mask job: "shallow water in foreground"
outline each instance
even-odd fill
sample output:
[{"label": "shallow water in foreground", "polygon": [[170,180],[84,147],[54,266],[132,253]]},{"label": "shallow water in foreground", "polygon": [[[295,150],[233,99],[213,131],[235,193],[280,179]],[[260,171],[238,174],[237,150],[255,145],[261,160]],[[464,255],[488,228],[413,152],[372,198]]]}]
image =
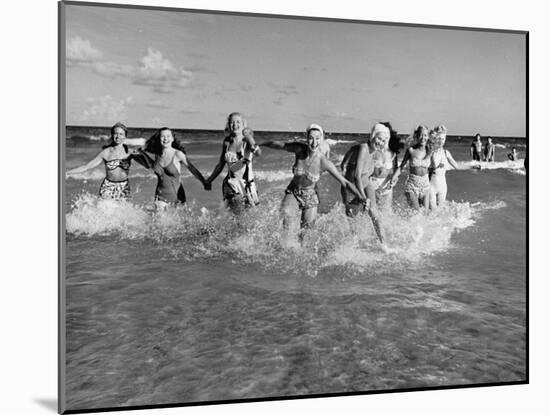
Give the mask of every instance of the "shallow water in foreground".
[{"label": "shallow water in foreground", "polygon": [[[338,201],[338,188],[328,176],[321,179],[322,216],[301,243],[283,238],[278,209],[291,161],[267,150],[256,166],[263,208],[245,212],[244,228],[220,210],[219,189],[203,193],[191,179],[184,179],[190,202],[187,208],[155,216],[147,210],[154,182],[145,170],[134,168],[132,203],[101,201],[86,192],[96,193],[102,175],[67,180],[67,323],[67,408],[71,409],[282,396],[525,380],[526,308],[525,176],[519,166],[502,164],[496,169],[449,171],[449,206],[427,217],[402,211],[402,180],[395,191],[397,208],[393,217],[386,219],[389,241],[396,252],[387,254],[380,249],[367,217],[348,222]],[[200,170],[208,171],[215,163],[208,148],[194,150]],[[68,163],[94,155],[92,149],[81,144],[69,150]],[[451,151],[460,160],[458,147]]]}]

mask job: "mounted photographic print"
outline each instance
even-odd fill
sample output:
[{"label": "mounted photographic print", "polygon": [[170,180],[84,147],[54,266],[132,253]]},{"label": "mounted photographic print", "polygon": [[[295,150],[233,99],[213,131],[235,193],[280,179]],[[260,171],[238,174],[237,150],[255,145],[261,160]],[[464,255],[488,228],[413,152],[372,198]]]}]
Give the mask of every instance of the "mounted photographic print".
[{"label": "mounted photographic print", "polygon": [[480,29],[71,2],[60,2],[60,342],[59,411],[78,412],[448,388],[527,383],[527,166],[527,78],[528,32]]}]

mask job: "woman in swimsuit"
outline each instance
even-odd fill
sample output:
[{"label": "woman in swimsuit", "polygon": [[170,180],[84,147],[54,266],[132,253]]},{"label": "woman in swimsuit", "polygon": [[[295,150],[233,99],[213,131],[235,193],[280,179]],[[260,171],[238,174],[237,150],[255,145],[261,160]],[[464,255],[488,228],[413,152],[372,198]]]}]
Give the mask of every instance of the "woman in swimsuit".
[{"label": "woman in swimsuit", "polygon": [[172,130],[163,126],[145,143],[145,151],[155,154],[154,160],[143,151],[142,153],[145,157],[147,161],[147,167],[153,170],[158,180],[155,192],[155,206],[157,210],[162,210],[169,206],[175,206],[186,202],[186,197],[184,189],[180,179],[181,169],[181,163],[204,185],[205,179],[197,168],[188,160],[183,145],[175,138]]},{"label": "woman in swimsuit", "polygon": [[340,166],[343,174],[346,179],[355,184],[364,199],[366,203],[347,190],[343,185],[341,188],[341,192],[346,211],[346,216],[353,217],[366,210],[371,218],[376,233],[383,246],[385,242],[385,234],[380,219],[380,215],[376,206],[372,201],[376,199],[376,195],[368,185],[370,177],[374,170],[374,164],[372,156],[373,149],[369,138],[367,143],[360,144],[352,146],[345,154]]},{"label": "woman in swimsuit", "polygon": [[125,143],[127,133],[127,129],[125,125],[121,123],[116,123],[111,129],[111,143],[103,147],[103,150],[87,164],[67,171],[67,175],[82,173],[99,165],[103,161],[105,165],[106,176],[101,185],[99,191],[99,196],[104,199],[128,199],[130,196],[130,188],[128,179],[129,169],[133,158],[141,164],[145,164],[143,160],[138,154],[131,153]]},{"label": "woman in swimsuit", "polygon": [[237,214],[241,212],[243,208],[259,205],[259,201],[253,175],[252,166],[252,159],[254,155],[261,155],[261,150],[256,144],[254,139],[252,130],[246,127],[246,122],[240,113],[236,112],[228,116],[225,129],[226,137],[223,142],[222,151],[218,162],[210,176],[205,182],[205,188],[211,188],[211,184],[222,171],[226,164],[228,168],[228,174],[223,181],[222,189],[224,204]]},{"label": "woman in swimsuit", "polygon": [[456,169],[459,167],[449,151],[444,148],[446,138],[447,130],[444,125],[439,125],[432,130],[431,135],[433,135],[433,151],[430,157],[431,162],[430,165],[431,174],[430,183],[431,188],[430,197],[430,206],[432,209],[443,204],[446,200],[447,186],[445,175],[449,165]]},{"label": "woman in swimsuit", "polygon": [[396,182],[403,168],[409,163],[409,175],[405,187],[405,193],[410,207],[419,211],[421,206],[428,209],[430,200],[430,182],[428,174],[428,170],[431,162],[431,154],[426,145],[429,137],[429,129],[425,126],[419,125],[414,132],[414,136],[416,143],[407,150],[399,168],[395,172],[392,178],[392,182]]},{"label": "woman in swimsuit", "polygon": [[288,229],[295,214],[296,210],[301,210],[301,227],[306,228],[311,226],[316,219],[319,200],[317,192],[315,187],[320,178],[321,172],[326,170],[344,186],[351,190],[357,197],[364,201],[364,198],[353,183],[344,178],[332,162],[325,157],[319,147],[324,133],[322,128],[316,124],[312,124],[306,129],[307,143],[271,141],[263,144],[267,147],[278,150],[284,150],[295,153],[295,162],[292,169],[294,176],[291,182],[285,191],[285,195],[282,202],[282,211],[284,219],[284,226]]},{"label": "woman in swimsuit", "polygon": [[391,128],[390,123],[378,123],[373,126],[371,133],[370,141],[373,152],[371,153],[373,165],[373,171],[367,183],[368,196],[371,201],[372,207],[375,211],[375,215],[378,216],[378,210],[386,211],[391,210],[391,206],[393,197],[393,187],[395,183],[392,179],[394,172],[398,169],[397,152],[397,135]]}]

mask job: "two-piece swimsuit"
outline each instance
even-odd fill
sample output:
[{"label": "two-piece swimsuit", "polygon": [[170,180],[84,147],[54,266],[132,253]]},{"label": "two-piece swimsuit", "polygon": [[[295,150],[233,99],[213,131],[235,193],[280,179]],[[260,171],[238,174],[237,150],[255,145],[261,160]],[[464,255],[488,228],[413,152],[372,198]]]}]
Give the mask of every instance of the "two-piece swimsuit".
[{"label": "two-piece swimsuit", "polygon": [[223,179],[222,187],[223,199],[228,203],[237,199],[242,199],[247,206],[254,206],[259,204],[259,200],[254,180],[251,163],[252,159],[252,152],[245,149],[245,143],[241,142],[241,148],[239,152],[229,151],[229,143],[226,141],[225,161],[228,166],[228,175]]},{"label": "two-piece swimsuit", "polygon": [[[100,186],[99,192],[99,196],[104,199],[128,199],[130,196],[130,188],[128,179],[121,181],[113,181],[105,178]],[[123,170],[127,173],[129,172],[131,161],[130,157],[122,159],[104,160],[106,171],[112,171],[118,168]]]},{"label": "two-piece swimsuit", "polygon": [[[391,192],[391,187],[381,187],[383,184],[388,182],[388,176],[375,176],[373,173],[369,178],[369,183],[376,191],[380,195],[384,195]],[[395,153],[390,160],[386,160],[385,156],[383,161],[377,158],[373,158],[375,172],[377,169],[390,170],[393,168],[393,161],[396,156]]]},{"label": "two-piece swimsuit", "polygon": [[[418,197],[422,197],[427,195],[430,190],[430,183],[428,174],[423,175],[409,174],[408,178],[405,185],[405,192],[412,193]],[[429,168],[431,162],[430,158],[426,158],[422,159],[418,158],[410,158],[410,168]]]},{"label": "two-piece swimsuit", "polygon": [[171,204],[185,203],[186,197],[184,189],[180,179],[180,172],[174,164],[174,160],[176,155],[175,152],[168,166],[162,166],[160,162],[160,157],[156,159],[153,166],[153,170],[156,175],[158,180],[155,192],[155,200]]},{"label": "two-piece swimsuit", "polygon": [[[300,209],[307,209],[315,207],[319,205],[319,199],[316,184],[320,178],[320,174],[311,173],[308,169],[312,162],[314,155],[310,156],[311,161],[305,165],[307,166],[298,166],[297,163],[293,166],[292,171],[295,176],[285,191],[286,194],[292,194],[297,201]],[[299,181],[302,177],[309,184],[305,185]]]}]

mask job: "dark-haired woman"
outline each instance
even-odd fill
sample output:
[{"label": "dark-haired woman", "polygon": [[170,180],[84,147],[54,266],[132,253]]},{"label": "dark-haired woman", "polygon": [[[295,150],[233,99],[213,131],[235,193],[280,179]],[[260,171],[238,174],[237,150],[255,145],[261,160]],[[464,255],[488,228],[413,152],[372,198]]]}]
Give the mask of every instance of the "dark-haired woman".
[{"label": "dark-haired woman", "polygon": [[154,160],[142,151],[147,163],[147,167],[153,170],[158,180],[155,192],[155,205],[158,211],[167,207],[185,203],[186,197],[184,189],[180,179],[182,163],[204,186],[205,180],[201,173],[188,159],[182,144],[175,139],[173,131],[165,127],[158,130],[145,144],[145,151],[149,152],[155,155]]},{"label": "dark-haired woman", "polygon": [[143,164],[143,159],[138,155],[131,153],[125,143],[127,133],[127,129],[125,125],[121,123],[116,123],[111,129],[111,141],[108,145],[104,146],[101,152],[89,162],[85,165],[66,171],[67,175],[82,173],[99,165],[104,162],[105,166],[106,176],[101,185],[99,191],[99,196],[104,199],[128,199],[130,196],[130,187],[128,179],[129,170],[133,159]]}]

